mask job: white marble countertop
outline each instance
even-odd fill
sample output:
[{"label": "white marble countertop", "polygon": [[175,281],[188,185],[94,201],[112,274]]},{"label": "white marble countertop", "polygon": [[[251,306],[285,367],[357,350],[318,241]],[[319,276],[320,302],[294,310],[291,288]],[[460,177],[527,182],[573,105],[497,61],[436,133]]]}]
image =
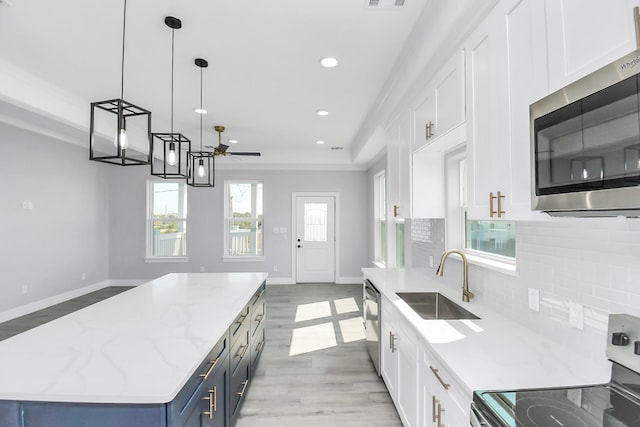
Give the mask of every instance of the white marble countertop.
[{"label": "white marble countertop", "polygon": [[8,400],[101,403],[166,403],[172,401],[189,378],[267,277],[267,273],[196,273],[192,274],[170,274],[0,342],[0,400]]},{"label": "white marble countertop", "polygon": [[[461,300],[462,288],[453,288],[428,269],[398,269],[364,268],[363,273],[412,325],[423,340],[427,342],[435,354],[467,388],[469,399],[473,390],[490,390],[570,386],[607,383],[610,379],[610,363],[603,354],[601,363],[594,362],[555,343],[532,330],[509,319],[477,301],[466,303]],[[478,316],[480,320],[425,320],[413,311],[396,293],[409,291],[426,292],[440,292],[462,307]]]}]

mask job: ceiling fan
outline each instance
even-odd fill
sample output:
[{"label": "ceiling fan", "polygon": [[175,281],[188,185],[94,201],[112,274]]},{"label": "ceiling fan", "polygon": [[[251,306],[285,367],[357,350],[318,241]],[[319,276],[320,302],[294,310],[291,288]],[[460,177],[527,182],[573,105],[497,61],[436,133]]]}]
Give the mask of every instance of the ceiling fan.
[{"label": "ceiling fan", "polygon": [[227,155],[236,156],[261,156],[261,152],[231,152],[227,151],[229,146],[221,143],[221,135],[223,131],[224,133],[225,127],[218,125],[214,126],[214,131],[218,132],[219,142],[217,147],[207,146],[207,148],[214,148],[214,156],[229,156]]}]

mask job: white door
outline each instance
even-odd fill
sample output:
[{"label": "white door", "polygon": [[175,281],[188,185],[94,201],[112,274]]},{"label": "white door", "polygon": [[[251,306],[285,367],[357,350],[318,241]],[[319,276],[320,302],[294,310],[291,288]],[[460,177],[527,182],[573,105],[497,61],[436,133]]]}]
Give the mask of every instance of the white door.
[{"label": "white door", "polygon": [[330,196],[297,196],[296,201],[296,228],[295,232],[296,268],[296,283],[323,282],[335,282],[335,198]]}]

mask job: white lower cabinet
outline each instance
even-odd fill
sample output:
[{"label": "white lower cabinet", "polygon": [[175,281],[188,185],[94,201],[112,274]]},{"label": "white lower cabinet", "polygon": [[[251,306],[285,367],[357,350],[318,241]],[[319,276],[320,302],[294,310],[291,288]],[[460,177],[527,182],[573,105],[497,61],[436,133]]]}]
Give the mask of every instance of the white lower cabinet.
[{"label": "white lower cabinet", "polygon": [[382,355],[381,370],[383,378],[402,421],[405,427],[411,427],[418,426],[418,381],[417,362],[418,342],[417,335],[414,329],[397,311],[391,302],[384,297],[382,301],[381,330]]},{"label": "white lower cabinet", "polygon": [[459,427],[469,425],[469,410],[471,402],[471,398],[454,379],[453,375],[437,360],[425,343],[421,343],[419,351],[419,389],[420,403],[419,425],[423,427]]}]

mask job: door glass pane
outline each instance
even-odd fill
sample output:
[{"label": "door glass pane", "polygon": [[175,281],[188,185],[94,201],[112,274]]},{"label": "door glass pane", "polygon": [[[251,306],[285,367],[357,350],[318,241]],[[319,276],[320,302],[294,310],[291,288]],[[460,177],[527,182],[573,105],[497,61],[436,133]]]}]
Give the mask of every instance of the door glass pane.
[{"label": "door glass pane", "polygon": [[312,241],[323,242],[327,241],[327,204],[305,203],[304,206],[304,241]]}]

